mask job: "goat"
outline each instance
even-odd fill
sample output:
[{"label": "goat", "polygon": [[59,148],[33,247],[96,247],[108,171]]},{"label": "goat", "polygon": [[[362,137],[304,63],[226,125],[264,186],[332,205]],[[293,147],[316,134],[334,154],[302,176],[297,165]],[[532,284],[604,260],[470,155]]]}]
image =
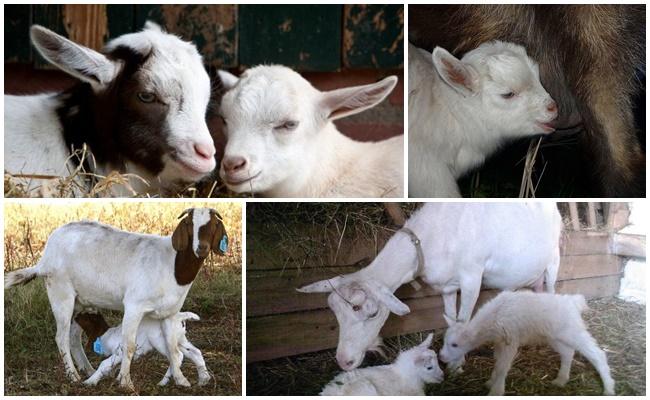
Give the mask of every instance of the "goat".
[{"label": "goat", "polygon": [[[74,319],[87,335],[89,344],[97,354],[110,357],[103,360],[95,373],[83,383],[87,385],[95,385],[115,367],[122,360],[121,341],[121,325],[111,328],[100,314],[80,313]],[[139,325],[136,338],[136,350],[133,357],[134,361],[154,349],[169,359],[169,353],[160,320],[144,317]],[[189,312],[179,312],[174,318],[173,328],[178,339],[178,345],[182,354],[190,359],[196,366],[199,378],[199,385],[205,385],[210,379],[202,354],[186,337],[185,320],[200,321],[199,315]],[[167,384],[172,375],[171,366],[158,384],[162,386]]]},{"label": "goat", "polygon": [[160,236],[127,232],[96,222],[73,222],[56,229],[49,237],[42,256],[36,266],[8,273],[5,278],[5,289],[25,283],[39,276],[44,277],[48,296],[57,325],[56,342],[63,360],[67,376],[73,381],[79,381],[80,377],[72,361],[70,343],[80,347],[72,350],[82,371],[94,372],[80,346],[80,330],[75,322],[73,331],[76,336],[71,340],[70,330],[73,314],[87,309],[102,308],[124,311],[122,323],[122,350],[124,355],[118,379],[121,386],[133,389],[130,373],[130,364],[135,351],[137,330],[143,317],[160,320],[170,355],[170,366],[176,385],[190,386],[180,369],[180,357],[173,317],[179,312],[201,266],[210,251],[223,255],[227,247],[227,234],[220,215],[213,208],[186,209],[180,216],[181,220],[171,236]]},{"label": "goat", "polygon": [[[560,259],[559,244],[562,222],[556,205],[547,203],[427,203],[410,217],[405,226],[418,237],[423,257],[423,265],[419,265],[417,252],[412,236],[400,231],[393,235],[369,266],[356,272],[327,279],[304,286],[297,290],[304,293],[329,292],[328,303],[339,324],[339,336],[336,358],[340,367],[345,370],[355,369],[363,361],[365,352],[377,345],[379,332],[391,312],[400,315],[408,314],[411,310],[393,294],[398,287],[419,277],[435,291],[442,293],[445,314],[452,319],[469,320],[482,286],[504,290],[531,287],[541,290],[545,278],[547,292],[553,292]],[[460,289],[461,294],[460,311],[456,313],[457,293]]]},{"label": "goat", "polygon": [[633,99],[641,87],[636,75],[636,69],[645,66],[645,5],[605,5],[601,4],[567,5],[500,4],[496,5],[409,5],[409,40],[418,47],[430,49],[438,45],[460,56],[487,41],[500,40],[522,45],[531,57],[538,62],[542,84],[558,104],[559,119],[555,125],[556,130],[582,124],[586,132],[576,137],[593,176],[598,177],[595,185],[604,197],[645,197],[645,155],[636,132],[633,115]]},{"label": "goat", "polygon": [[219,173],[229,189],[237,193],[250,192],[270,197],[401,197],[403,193],[403,135],[373,143],[355,141],[341,134],[333,124],[334,120],[358,113],[373,107],[382,101],[396,85],[397,79],[394,75],[373,84],[344,88],[327,92],[320,92],[293,70],[282,66],[259,66],[248,70],[239,78],[225,71],[218,72],[227,91],[222,99],[221,110],[227,141]]},{"label": "goat", "polygon": [[371,396],[382,395],[405,396],[425,396],[424,387],[426,383],[440,383],[443,379],[444,375],[438,364],[435,351],[429,349],[434,335],[430,333],[421,344],[399,354],[394,363],[387,365],[369,367],[341,373],[324,387],[320,395],[333,396]]},{"label": "goat", "polygon": [[486,43],[467,53],[460,61],[440,46],[431,53],[409,44],[409,195],[416,197],[462,197],[455,181],[474,167],[479,166],[504,140],[553,132],[552,122],[557,116],[557,105],[540,84],[537,64],[527,56],[524,48],[513,44],[496,41]]},{"label": "goat", "polygon": [[[182,181],[198,181],[216,167],[214,143],[204,118],[211,92],[210,80],[195,46],[161,30],[157,24],[147,22],[143,31],[124,35],[110,41],[101,53],[79,45],[37,24],[30,29],[32,44],[47,61],[81,81],[65,92],[23,96],[5,96],[5,172],[9,174],[65,177],[81,163],[74,153],[87,145],[94,162],[84,163],[87,172],[106,176],[112,171],[137,175],[149,182],[147,186],[140,179],[130,179],[128,185],[114,188],[112,195],[124,195],[130,187],[141,193],[167,189]],[[48,185],[39,179],[17,178],[29,190]],[[48,195],[48,189],[42,188],[42,195]],[[87,182],[80,181],[78,185],[87,186]]]},{"label": "goat", "polygon": [[445,335],[444,344],[440,354],[441,361],[450,362],[460,359],[468,352],[486,343],[495,343],[495,367],[487,384],[490,388],[490,395],[504,395],[505,379],[520,346],[541,341],[547,342],[561,356],[561,365],[557,377],[552,383],[561,387],[568,383],[572,359],[576,350],[585,356],[598,372],[603,382],[605,395],[614,395],[614,381],[611,376],[605,353],[599,347],[587,330],[581,314],[588,307],[583,295],[561,295],[525,292],[503,292],[484,305],[469,322],[458,322],[445,316],[449,327]]}]

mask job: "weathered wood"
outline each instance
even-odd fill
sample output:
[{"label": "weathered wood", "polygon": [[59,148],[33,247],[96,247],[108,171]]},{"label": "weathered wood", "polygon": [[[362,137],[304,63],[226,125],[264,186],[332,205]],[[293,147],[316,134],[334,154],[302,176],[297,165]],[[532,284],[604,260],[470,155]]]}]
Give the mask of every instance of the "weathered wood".
[{"label": "weathered wood", "polygon": [[587,202],[587,221],[590,229],[595,229],[597,228],[597,224],[595,207],[595,203],[591,202]]},{"label": "weathered wood", "polygon": [[342,5],[239,5],[240,49],[240,63],[243,68],[265,63],[283,64],[299,70],[312,71],[328,71],[337,70],[341,67]]},{"label": "weathered wood", "polygon": [[615,275],[621,274],[622,268],[622,259],[614,255],[582,255],[578,256],[566,256],[562,257],[558,274],[558,281],[572,280],[577,279]]},{"label": "weathered wood", "polygon": [[343,38],[343,62],[345,67],[352,68],[400,68],[403,64],[404,20],[404,10],[402,5],[362,4],[350,5],[344,5]]},{"label": "weathered wood", "polygon": [[608,232],[598,231],[566,231],[564,242],[562,248],[562,255],[585,255],[610,254],[610,245],[609,247],[610,235]]},{"label": "weathered wood", "polygon": [[628,205],[625,203],[615,202],[617,203],[610,203],[607,218],[607,228],[611,231],[617,231],[623,228],[629,224],[629,219],[630,213]]},{"label": "weathered wood", "polygon": [[642,258],[646,259],[646,237],[642,235],[616,233],[611,236],[611,245],[612,253],[620,256]]},{"label": "weathered wood", "polygon": [[580,221],[578,212],[577,203],[573,202],[567,204],[569,204],[569,210],[571,226],[574,231],[576,231],[580,230]]},{"label": "weathered wood", "polygon": [[106,5],[100,4],[64,4],[62,12],[63,24],[69,39],[79,44],[95,50],[101,50],[108,35],[108,23],[107,18]]},{"label": "weathered wood", "polygon": [[[334,314],[328,309],[320,309],[314,311],[247,318],[247,363],[326,349],[335,347],[338,339],[338,327]],[[443,305],[440,295],[406,300],[406,304],[411,308],[411,313],[403,317],[391,315],[381,333],[382,337],[387,337],[433,329],[445,329],[446,325],[443,319]],[[559,282],[556,288],[558,293],[581,293],[588,299],[612,296],[618,292],[620,275],[570,280]],[[490,290],[481,292],[479,300],[480,305],[499,292]]]}]

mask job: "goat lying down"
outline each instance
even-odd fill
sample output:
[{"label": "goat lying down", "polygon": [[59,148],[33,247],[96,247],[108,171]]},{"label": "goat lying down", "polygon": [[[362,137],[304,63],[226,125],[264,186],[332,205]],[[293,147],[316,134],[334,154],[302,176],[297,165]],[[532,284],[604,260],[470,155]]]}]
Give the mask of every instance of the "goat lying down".
[{"label": "goat lying down", "polygon": [[544,293],[524,292],[503,292],[484,305],[469,322],[457,322],[445,316],[449,327],[445,335],[444,344],[440,352],[440,358],[444,363],[462,359],[466,353],[486,343],[494,343],[495,366],[490,379],[486,384],[490,387],[490,395],[504,395],[505,379],[520,346],[531,343],[542,342],[548,343],[561,356],[561,364],[557,377],[552,383],[562,387],[568,382],[572,360],[576,349],[596,368],[603,382],[605,395],[614,395],[614,384],[604,351],[599,348],[595,340],[587,330],[581,314],[587,307],[585,299],[582,295],[559,295]]},{"label": "goat lying down", "polygon": [[[126,349],[118,378],[121,386],[134,390],[130,375],[130,364],[136,349],[137,329],[144,317],[160,320],[170,355],[170,366],[176,385],[190,386],[180,369],[180,352],[173,318],[179,311],[203,262],[211,250],[218,254],[226,254],[227,235],[220,215],[213,208],[186,209],[180,216],[181,220],[171,237],[127,232],[96,222],[73,222],[58,228],[50,235],[41,258],[35,266],[5,274],[5,289],[28,282],[37,277],[44,277],[48,296],[57,326],[56,341],[68,376],[73,382],[81,379],[73,363],[73,356],[83,373],[95,373],[83,351],[80,338],[81,330],[72,318],[75,313],[99,308],[123,311],[122,330],[122,349]],[[75,334],[71,339],[71,323]]]},{"label": "goat lying down", "polygon": [[[87,385],[96,385],[103,377],[107,376],[122,359],[121,340],[122,324],[111,328],[100,314],[81,313],[76,316],[75,320],[85,332],[91,345],[96,353],[108,357],[102,361],[96,372],[83,383]],[[161,321],[144,317],[141,321],[136,338],[136,350],[132,359],[137,359],[153,350],[157,351],[169,359],[169,350],[165,340]],[[179,312],[174,318],[173,328],[178,338],[179,349],[183,355],[190,359],[196,366],[199,378],[199,385],[205,385],[210,379],[201,351],[192,344],[186,337],[185,320],[200,321],[199,316],[191,312]],[[158,384],[162,386],[167,384],[172,375],[171,366]]]},{"label": "goat lying down", "polygon": [[383,395],[406,396],[410,395],[417,396],[425,396],[424,387],[426,383],[438,383],[442,381],[444,375],[438,364],[435,351],[429,349],[434,335],[430,333],[425,340],[419,345],[400,353],[393,364],[369,367],[341,373],[325,386],[320,395],[333,396],[359,396],[363,395],[370,396]]}]

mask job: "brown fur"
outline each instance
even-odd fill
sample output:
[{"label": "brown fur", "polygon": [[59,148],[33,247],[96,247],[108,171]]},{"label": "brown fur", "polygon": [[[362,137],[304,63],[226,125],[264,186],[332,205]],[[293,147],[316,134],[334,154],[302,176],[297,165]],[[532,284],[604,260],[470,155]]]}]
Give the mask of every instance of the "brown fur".
[{"label": "brown fur", "polygon": [[487,41],[502,40],[523,45],[530,56],[539,63],[542,83],[558,104],[560,116],[560,128],[582,121],[587,132],[579,138],[595,168],[603,194],[607,196],[645,196],[645,156],[638,139],[632,113],[632,99],[639,89],[639,82],[635,78],[635,69],[643,65],[645,54],[645,5],[418,5],[409,7],[409,39],[416,45],[431,51],[434,46],[442,46],[459,56]]},{"label": "brown fur", "polygon": [[221,217],[215,210],[211,210],[210,215],[211,215],[210,222],[199,228],[199,247],[204,246],[206,249],[205,254],[198,258],[192,250],[193,209],[187,209],[178,218],[182,218],[172,235],[172,244],[177,253],[175,259],[175,276],[176,280],[179,285],[185,285],[193,282],[210,250],[220,254],[225,254],[219,250],[219,244],[223,236],[227,234]]},{"label": "brown fur", "polygon": [[105,320],[101,314],[97,313],[80,313],[75,317],[75,321],[79,324],[86,334],[88,339],[86,347],[92,350],[92,346],[96,339],[102,336],[110,327]]}]

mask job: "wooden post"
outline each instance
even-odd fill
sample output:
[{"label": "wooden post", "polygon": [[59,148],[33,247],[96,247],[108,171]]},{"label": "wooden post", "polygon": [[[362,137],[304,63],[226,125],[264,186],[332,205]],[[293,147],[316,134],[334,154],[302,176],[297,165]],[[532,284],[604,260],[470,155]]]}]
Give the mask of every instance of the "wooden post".
[{"label": "wooden post", "polygon": [[577,203],[573,202],[567,204],[569,204],[569,209],[572,228],[573,230],[578,231],[580,230],[580,223],[577,206]]},{"label": "wooden post", "polygon": [[588,202],[587,204],[587,208],[588,210],[587,215],[588,225],[590,229],[596,229],[597,227],[597,221],[596,216],[595,207],[593,202]]},{"label": "wooden post", "polygon": [[63,10],[63,15],[64,25],[70,39],[75,42],[95,50],[101,50],[108,35],[106,5],[98,4],[65,4]]},{"label": "wooden post", "polygon": [[607,217],[607,229],[611,231],[618,231],[623,228],[629,224],[629,218],[630,212],[627,203],[618,203],[610,203],[609,210]]}]

